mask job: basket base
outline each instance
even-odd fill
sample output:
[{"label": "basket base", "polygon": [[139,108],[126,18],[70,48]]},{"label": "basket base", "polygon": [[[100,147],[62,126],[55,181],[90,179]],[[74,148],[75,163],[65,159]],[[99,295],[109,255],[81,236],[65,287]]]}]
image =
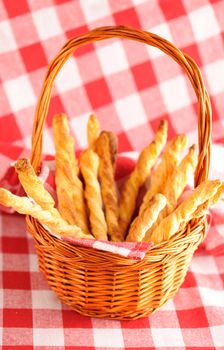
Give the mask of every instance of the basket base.
[{"label": "basket base", "polygon": [[34,237],[40,270],[44,275],[49,285],[62,302],[80,314],[91,317],[118,320],[134,320],[149,316],[157,311],[170,299],[176,294],[183,282],[193,254],[204,237],[207,225],[205,220],[201,220],[195,227],[179,233],[166,243],[150,251],[142,261],[137,261],[115,255],[90,248],[74,246],[68,243],[63,242],[52,236],[41,227],[28,226]]},{"label": "basket base", "polygon": [[153,314],[159,310],[163,305],[177,293],[179,289],[179,287],[174,290],[166,296],[157,301],[155,307],[145,308],[141,309],[136,308],[136,305],[132,305],[126,306],[123,305],[119,307],[102,307],[85,304],[81,305],[76,304],[72,302],[70,298],[66,298],[65,295],[60,295],[57,290],[54,286],[50,285],[49,280],[48,283],[51,288],[55,293],[61,302],[79,314],[85,316],[89,317],[106,319],[115,320],[136,320],[142,318],[147,317]]}]

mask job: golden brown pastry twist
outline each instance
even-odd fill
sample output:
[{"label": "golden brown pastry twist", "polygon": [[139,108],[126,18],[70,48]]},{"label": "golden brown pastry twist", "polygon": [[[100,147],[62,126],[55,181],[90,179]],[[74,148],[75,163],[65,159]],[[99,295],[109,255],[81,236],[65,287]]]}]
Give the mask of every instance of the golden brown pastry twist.
[{"label": "golden brown pastry twist", "polygon": [[142,241],[147,230],[151,228],[155,221],[156,221],[159,214],[166,204],[166,197],[159,193],[157,194],[156,194],[149,200],[144,209],[135,219],[131,225],[129,232],[127,236],[126,241],[133,242],[138,241]]},{"label": "golden brown pastry twist", "polygon": [[53,126],[54,140],[56,152],[55,156],[56,166],[56,173],[55,178],[59,210],[63,218],[71,224],[75,224],[79,226],[85,234],[89,234],[88,223],[85,206],[83,186],[81,181],[78,176],[79,171],[73,148],[74,144],[73,138],[71,137],[67,118],[63,113],[54,117],[53,122]]},{"label": "golden brown pastry twist", "polygon": [[74,225],[68,225],[58,214],[58,217],[53,216],[48,210],[43,209],[31,199],[26,197],[19,197],[13,194],[9,191],[3,188],[0,188],[0,204],[1,204],[7,207],[11,207],[19,213],[29,215],[38,220],[41,224],[45,225],[53,232],[58,234],[62,236],[67,236],[77,238],[77,239],[82,238],[94,238],[90,235],[84,234],[80,228]]},{"label": "golden brown pastry twist", "polygon": [[210,198],[198,207],[194,213],[193,217],[195,218],[199,218],[207,214],[208,211],[210,207],[214,206],[216,203],[224,197],[224,184],[222,184],[218,189],[214,196]]},{"label": "golden brown pastry twist", "polygon": [[157,193],[162,193],[165,184],[168,178],[170,177],[178,163],[179,159],[180,152],[186,148],[187,143],[187,139],[186,135],[178,135],[172,139],[167,146],[162,156],[160,164],[157,167],[154,174],[151,178],[151,184],[149,189],[146,193],[141,204],[139,212],[141,213],[145,208],[149,200]]},{"label": "golden brown pastry twist", "polygon": [[121,196],[119,207],[119,225],[123,239],[125,238],[126,232],[129,224],[130,224],[132,216],[134,212],[137,197],[139,189],[143,185],[150,173],[153,166],[157,160],[166,142],[167,136],[167,121],[161,121],[154,140],[140,153],[136,166],[134,170],[130,175],[125,183],[122,191]]},{"label": "golden brown pastry twist", "polygon": [[184,190],[188,183],[191,176],[193,176],[197,163],[197,156],[196,152],[195,145],[194,145],[189,148],[188,154],[184,157],[179,166],[175,168],[171,176],[168,178],[166,183],[162,192],[167,198],[167,205],[164,212],[164,216],[168,215],[176,208],[177,202]]},{"label": "golden brown pastry twist", "polygon": [[55,202],[50,194],[44,187],[43,181],[40,180],[36,174],[29,160],[24,158],[19,160],[15,163],[15,169],[18,174],[19,180],[23,187],[27,195],[30,197],[38,204],[44,209],[49,211],[53,216],[58,217],[59,214],[55,207]]},{"label": "golden brown pastry twist", "polygon": [[148,230],[145,236],[148,241],[152,233],[162,220],[172,212],[175,208],[179,199],[185,188],[188,183],[189,179],[193,174],[197,164],[197,156],[194,145],[190,147],[190,148],[188,153],[181,162],[178,167],[176,167],[171,175],[167,180],[161,192],[166,196],[167,200],[167,204],[165,208],[160,213],[157,220],[150,230]]},{"label": "golden brown pastry twist", "polygon": [[158,226],[154,230],[149,238],[145,237],[144,241],[151,241],[155,243],[159,243],[165,241],[166,241],[176,233],[177,233],[181,226],[182,226],[194,218],[194,213],[197,209],[197,208],[215,195],[218,189],[222,184],[220,180],[207,180],[202,183],[196,188],[194,190],[190,196],[184,201],[169,215],[162,220]]},{"label": "golden brown pastry twist", "polygon": [[103,205],[100,186],[98,181],[99,159],[98,155],[90,149],[89,149],[81,154],[80,161],[80,167],[85,183],[85,197],[89,210],[90,222],[91,228],[91,232],[97,240],[98,239],[103,240],[107,240],[107,224],[105,218],[103,209]]},{"label": "golden brown pastry twist", "polygon": [[102,132],[96,142],[96,151],[100,159],[99,171],[99,175],[101,186],[101,190],[105,213],[108,230],[108,235],[112,241],[120,241],[122,237],[120,234],[118,223],[118,202],[116,185],[114,177],[114,170],[112,162],[111,153],[111,142],[107,132]]},{"label": "golden brown pastry twist", "polygon": [[99,121],[95,115],[93,114],[91,114],[88,121],[87,126],[87,131],[88,147],[90,148],[94,148],[95,143],[100,133],[100,125]]}]

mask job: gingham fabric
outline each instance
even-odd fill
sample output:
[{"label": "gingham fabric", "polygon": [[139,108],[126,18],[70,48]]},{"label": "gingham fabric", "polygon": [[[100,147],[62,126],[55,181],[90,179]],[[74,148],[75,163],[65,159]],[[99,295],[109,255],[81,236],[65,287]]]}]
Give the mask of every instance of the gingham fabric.
[{"label": "gingham fabric", "polygon": [[[137,260],[142,260],[148,251],[152,248],[153,244],[152,242],[115,242],[102,240],[86,239],[76,239],[73,237],[67,237],[61,236],[49,229],[46,225],[45,229],[49,231],[53,236],[64,241],[66,241],[74,245],[89,247],[100,250]],[[128,157],[121,153],[116,160],[116,172],[115,176],[117,184],[117,188],[120,189],[120,187],[124,182],[128,175],[134,168],[138,154],[137,152],[131,152]],[[45,187],[50,193],[57,203],[57,197],[55,183],[55,160],[48,161],[43,161],[38,178],[44,182]],[[14,162],[12,161],[11,165],[0,180],[0,186],[12,192],[13,194],[21,196],[27,196],[19,181],[14,168]],[[0,211],[11,214],[15,212],[13,208],[4,206],[0,204]],[[30,198],[31,204],[35,203],[34,199]]]},{"label": "gingham fabric", "polygon": [[[6,174],[13,176],[8,168],[12,160],[29,153],[34,111],[47,65],[68,38],[98,26],[124,24],[151,31],[166,38],[195,59],[201,70],[212,101],[213,113],[213,142],[224,143],[223,103],[224,99],[224,14],[224,1],[208,0],[156,0],[85,0],[81,1],[55,0],[21,1],[1,0],[0,7],[0,179]],[[224,255],[223,250],[224,214],[223,203],[212,211],[212,226],[204,244],[193,259],[185,281],[175,298],[153,316],[136,321],[124,322],[93,319],[80,316],[61,304],[50,290],[42,275],[38,271],[33,241],[26,233],[23,216],[0,214],[1,249],[0,262],[1,277],[0,284],[0,343],[3,349],[57,349],[196,349],[224,349]],[[95,111],[103,127],[113,131],[119,136],[119,152],[141,150],[152,137],[160,119],[164,118],[169,121],[169,138],[176,133],[187,132],[191,144],[197,140],[197,101],[189,82],[176,63],[158,50],[133,42],[116,39],[93,44],[78,50],[73,58],[68,61],[57,78],[44,134],[44,150],[46,154],[53,154],[51,122],[54,113],[67,112],[76,139],[76,149],[81,150],[86,144],[86,122],[91,111]],[[221,147],[216,154],[216,163],[221,169],[223,157]],[[218,174],[224,174],[216,168]]]},{"label": "gingham fabric", "polygon": [[84,350],[106,349],[110,350],[119,349],[195,349],[199,347],[203,349],[224,349],[224,294],[223,289],[224,267],[223,221],[224,205],[220,206],[213,210],[213,224],[205,241],[199,252],[194,256],[185,280],[177,295],[158,312],[150,317],[134,321],[115,321],[84,317],[71,310],[60,302],[49,288],[43,276],[38,270],[36,255],[32,238],[27,234],[23,217],[14,214],[13,218],[6,214],[0,214],[2,252],[1,257],[1,289],[0,293],[1,309],[1,317],[0,322],[2,348],[10,350],[17,349],[28,350],[32,349],[69,350],[75,349]]}]

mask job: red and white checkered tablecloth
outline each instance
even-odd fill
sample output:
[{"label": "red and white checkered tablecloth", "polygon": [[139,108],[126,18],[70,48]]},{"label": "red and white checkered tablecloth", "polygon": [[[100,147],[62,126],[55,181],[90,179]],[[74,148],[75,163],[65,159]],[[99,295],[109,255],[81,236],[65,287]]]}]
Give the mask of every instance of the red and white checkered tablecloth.
[{"label": "red and white checkered tablecloth", "polygon": [[[183,51],[191,55],[199,65],[212,101],[213,115],[213,142],[224,143],[224,0],[210,0],[81,0],[0,0],[0,180],[4,175],[11,161],[29,153],[35,106],[48,64],[68,38],[99,26],[124,24],[156,33],[171,41]],[[129,322],[101,320],[82,317],[59,302],[38,270],[33,241],[26,233],[24,218],[18,215],[0,214],[1,249],[0,260],[0,343],[3,349],[39,350],[84,349],[110,350],[119,349],[224,349],[224,206],[221,202],[212,212],[213,219],[211,228],[203,246],[194,257],[185,281],[175,298],[152,317]],[[49,113],[44,133],[44,150],[46,154],[54,154],[51,124],[53,114],[64,111],[68,114],[73,134],[76,138],[76,150],[86,147],[86,122],[91,111],[95,111],[103,127],[113,131],[119,136],[119,151],[123,152],[142,149],[152,137],[160,119],[164,118],[169,120],[169,139],[176,133],[187,133],[191,144],[197,140],[197,101],[188,80],[176,63],[156,49],[132,41],[112,39],[81,48],[66,64],[56,80]],[[223,150],[216,148],[214,156],[217,173],[224,174]]]}]

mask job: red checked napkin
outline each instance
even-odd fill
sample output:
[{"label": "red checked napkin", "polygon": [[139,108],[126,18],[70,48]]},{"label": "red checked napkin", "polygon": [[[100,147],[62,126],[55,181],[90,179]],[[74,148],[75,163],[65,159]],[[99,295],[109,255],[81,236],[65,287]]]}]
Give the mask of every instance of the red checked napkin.
[{"label": "red checked napkin", "polygon": [[[89,247],[100,250],[139,260],[142,260],[153,244],[144,242],[128,243],[130,242],[114,242],[86,239],[76,239],[69,237],[61,237],[52,232],[50,233],[60,239],[70,242],[72,244]],[[209,217],[210,226],[213,233],[212,238],[208,243],[207,247],[209,250],[219,252],[224,251],[224,241],[219,226],[223,227],[221,217],[224,213],[223,202],[215,208],[211,210]],[[135,165],[135,161],[137,154],[133,152],[119,156],[117,162],[117,170],[115,175],[118,185],[119,186],[124,178],[128,175]],[[20,185],[16,174],[13,167],[13,160],[11,160],[11,165],[7,170],[0,182],[0,186],[8,189],[19,196],[24,194],[23,190]],[[56,200],[54,177],[54,160],[45,160],[42,165],[41,172],[39,176],[45,183],[47,189],[53,196]],[[216,178],[221,178],[222,175],[218,166],[217,158],[218,158],[224,154],[224,148],[221,146],[215,146],[212,157],[213,159],[212,166],[211,177]],[[14,212],[9,208],[1,207],[0,209],[9,213]],[[27,150],[21,150],[22,155],[27,154]],[[203,250],[203,245],[199,248]]]},{"label": "red checked napkin", "polygon": [[[139,242],[114,242],[98,240],[88,239],[76,239],[69,237],[61,237],[53,232],[51,232],[52,235],[63,240],[75,245],[79,245],[113,253],[130,258],[138,260],[142,260],[149,249],[152,247],[153,243]],[[0,181],[0,187],[4,187],[12,192],[17,195],[24,195],[24,192],[18,180],[18,178],[13,166],[15,159],[10,159],[10,165]],[[56,199],[55,187],[54,178],[54,161],[49,160],[45,160],[42,165],[41,172],[39,176],[45,183],[45,187],[52,195]],[[122,157],[118,157],[116,178],[120,184],[123,178],[133,169],[135,162],[129,158],[120,156]],[[9,213],[13,213],[13,210],[10,208],[6,208],[0,205],[0,210]],[[23,150],[19,150],[20,156],[29,154],[27,150]],[[7,154],[13,154],[14,149],[12,145],[12,151]],[[0,160],[4,157],[0,155]],[[2,149],[3,147],[6,145],[2,145]]]}]

